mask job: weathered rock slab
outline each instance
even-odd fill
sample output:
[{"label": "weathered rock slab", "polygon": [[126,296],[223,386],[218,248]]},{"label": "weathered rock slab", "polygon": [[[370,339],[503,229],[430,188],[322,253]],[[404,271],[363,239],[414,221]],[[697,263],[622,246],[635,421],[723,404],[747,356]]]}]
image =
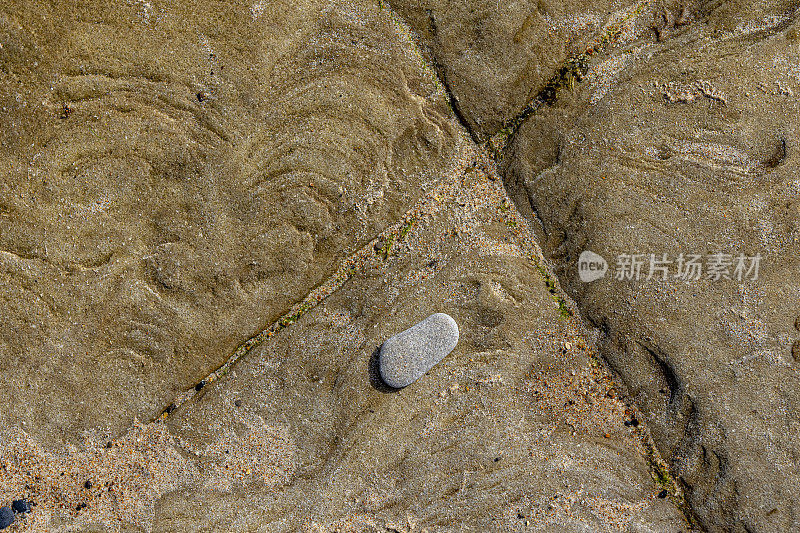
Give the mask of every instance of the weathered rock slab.
[{"label": "weathered rock slab", "polygon": [[0,4],[0,257],[1,370],[12,378],[0,381],[1,420],[20,425],[54,445],[81,442],[84,433],[102,431],[115,436],[137,419],[150,421],[169,405],[173,397],[223,363],[241,343],[279,316],[335,270],[338,263],[402,214],[453,155],[457,132],[442,89],[388,12],[373,2],[181,2],[59,1],[48,3],[14,0]]},{"label": "weathered rock slab", "polygon": [[462,2],[446,0],[393,0],[389,3],[407,20],[426,49],[452,94],[454,107],[476,137],[482,138],[495,133],[522,110],[529,100],[542,90],[570,56],[583,50],[589,42],[602,36],[609,26],[613,26],[642,4],[627,0],[527,0],[499,3],[489,0],[473,0]]},{"label": "weathered rock slab", "polygon": [[[203,469],[197,480],[205,489],[177,491],[164,496],[157,504],[153,531],[164,532],[184,528],[210,509],[217,527],[232,531],[294,531],[300,524],[312,531],[516,531],[644,531],[676,533],[689,529],[672,496],[658,498],[663,488],[654,481],[644,443],[619,390],[596,360],[591,338],[578,317],[564,318],[541,274],[513,229],[499,181],[488,181],[483,171],[471,169],[447,191],[433,190],[435,212],[418,220],[385,260],[379,252],[323,303],[246,355],[226,378],[205,387],[198,398],[176,410],[167,421],[171,432],[200,456]],[[454,350],[412,387],[388,391],[372,373],[374,352],[386,339],[420,316],[444,311],[459,324],[460,339]],[[246,475],[224,467],[240,460],[220,452],[225,444],[259,439],[266,427],[279,452]]]},{"label": "weathered rock slab", "polygon": [[[596,59],[585,83],[563,93],[556,105],[543,107],[523,125],[507,153],[505,179],[520,205],[526,207],[560,278],[590,323],[603,332],[602,353],[628,384],[635,402],[644,410],[660,450],[686,488],[688,500],[703,527],[710,531],[788,531],[800,528],[797,494],[800,490],[800,473],[793,458],[800,454],[800,372],[792,348],[797,338],[800,253],[798,215],[798,139],[800,135],[798,19],[796,9],[784,2],[706,3],[697,10],[670,9],[659,22],[660,32]],[[588,249],[608,260],[609,274],[588,284],[579,280],[578,259]],[[696,254],[703,273],[687,277],[685,259]],[[761,257],[758,275],[746,274],[755,256]],[[666,262],[651,275],[651,255]],[[638,276],[630,267],[633,255],[643,262]],[[737,274],[738,258],[745,258],[745,269]]]}]

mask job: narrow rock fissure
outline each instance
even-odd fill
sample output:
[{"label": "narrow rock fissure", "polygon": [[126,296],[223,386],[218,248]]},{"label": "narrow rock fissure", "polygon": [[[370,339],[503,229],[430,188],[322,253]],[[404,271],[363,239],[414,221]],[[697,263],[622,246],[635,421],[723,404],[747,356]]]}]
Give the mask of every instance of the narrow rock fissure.
[{"label": "narrow rock fissure", "polygon": [[323,281],[302,299],[283,314],[273,323],[239,345],[230,357],[220,366],[202,379],[198,383],[182,393],[162,411],[156,420],[164,420],[181,406],[198,395],[205,387],[228,374],[237,361],[280,331],[292,324],[335,292],[356,272],[358,262],[371,252],[385,259],[389,256],[389,243],[382,248],[375,246],[380,242],[392,243],[398,236],[408,233],[409,224],[413,223],[414,215],[407,213],[396,223],[392,225],[370,241],[357,252],[341,261],[339,267],[332,276]]},{"label": "narrow rock fissure", "polygon": [[445,92],[448,104],[454,115],[473,141],[477,144],[481,144],[480,138],[470,125],[462,110],[458,99],[452,90],[449,83],[443,66],[431,55],[430,60],[433,65],[433,69]]},{"label": "narrow rock fissure", "polygon": [[[445,69],[432,52],[428,50],[428,59],[432,65],[435,74],[445,92],[451,109],[459,122],[469,134],[474,143],[485,150],[499,167],[515,134],[525,121],[540,110],[543,105],[553,106],[558,100],[560,91],[564,89],[573,90],[576,83],[581,83],[589,70],[591,58],[597,53],[614,44],[626,23],[640,14],[647,4],[645,1],[642,6],[617,23],[609,27],[588,46],[582,53],[574,55],[567,59],[543,88],[536,93],[515,117],[507,121],[500,130],[486,141],[482,141],[466,119],[457,98],[447,80]],[[680,484],[681,479],[671,483],[678,492],[675,498],[676,505],[684,515],[688,523],[696,530],[705,531],[696,514],[686,499]],[[657,482],[663,483],[662,478],[673,479],[664,470],[664,462],[647,432],[649,452],[646,458]],[[554,293],[557,287],[562,287],[560,280],[552,267],[536,264],[544,276],[549,290]],[[603,363],[618,382],[628,385],[614,369],[602,348],[599,352]],[[671,401],[679,385],[672,369],[667,366],[665,376],[670,384]],[[541,219],[535,206],[530,205],[531,210],[543,228],[545,223]],[[429,12],[430,23],[435,31],[435,21]],[[628,398],[628,405],[636,405]]]}]

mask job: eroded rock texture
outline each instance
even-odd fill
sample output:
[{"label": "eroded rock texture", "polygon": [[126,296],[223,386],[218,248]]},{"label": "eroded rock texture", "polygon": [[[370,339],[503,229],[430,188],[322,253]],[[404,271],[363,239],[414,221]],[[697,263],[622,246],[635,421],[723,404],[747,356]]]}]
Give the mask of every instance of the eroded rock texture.
[{"label": "eroded rock texture", "polygon": [[[646,411],[656,442],[687,491],[687,498],[702,525],[710,531],[787,531],[797,529],[798,455],[798,366],[792,347],[798,336],[794,325],[798,314],[798,160],[800,54],[796,5],[788,2],[709,2],[659,11],[653,31],[595,60],[586,82],[573,92],[562,91],[557,104],[542,108],[523,125],[507,153],[505,174],[508,186],[537,219],[546,253],[556,262],[561,279],[590,322],[605,333],[604,354],[631,389],[635,402]],[[612,262],[618,254],[667,254],[674,260],[681,254],[763,255],[759,280],[675,280],[676,264],[667,279],[647,279],[647,266],[640,282],[607,278],[585,285],[577,279],[577,257],[588,248]]]},{"label": "eroded rock texture", "polygon": [[476,138],[483,138],[496,132],[519,112],[530,99],[543,89],[570,55],[583,50],[591,40],[603,34],[605,28],[626,18],[640,3],[623,0],[525,0],[517,2],[422,0],[396,0],[390,2],[409,22],[430,54],[442,78],[452,93],[455,107]]},{"label": "eroded rock texture", "polygon": [[[576,313],[548,287],[540,254],[520,229],[524,221],[511,210],[500,181],[476,159],[465,158],[464,165],[429,192],[414,211],[413,223],[390,238],[379,239],[362,248],[350,276],[327,298],[243,356],[228,374],[206,385],[161,422],[134,425],[124,436],[48,453],[20,429],[2,428],[0,499],[18,493],[40,503],[20,526],[34,532],[63,526],[86,531],[359,531],[576,531],[682,532],[689,529],[679,508],[680,492],[666,479],[656,482],[660,468],[637,410],[621,401],[619,388],[599,362],[594,341]],[[377,350],[387,335],[405,328],[436,311],[450,313],[459,324],[460,340],[456,349],[422,378],[400,391],[389,389],[379,381]]]},{"label": "eroded rock texture", "polygon": [[[0,496],[24,497],[42,504],[18,525],[21,530],[252,531],[687,531],[692,527],[710,531],[757,532],[798,530],[797,413],[798,124],[800,49],[796,2],[553,1],[497,3],[327,1],[287,2],[34,2],[15,0],[0,7],[0,372]],[[587,285],[577,281],[575,259],[588,248],[612,261],[618,253],[763,255],[759,280],[604,279]],[[436,311],[453,315],[462,336],[457,349],[417,382],[397,393],[382,386],[374,364],[381,341]],[[501,160],[505,186],[538,231],[546,254],[598,338],[601,354],[626,384],[616,385],[595,352],[595,340],[544,265],[480,148],[471,143],[503,130],[489,145]],[[316,287],[342,275],[341,262],[360,257],[323,303],[306,306],[269,337],[256,336]],[[247,351],[224,373],[214,373],[246,340],[267,341]],[[677,481],[663,470],[659,449]]]},{"label": "eroded rock texture", "polygon": [[452,154],[456,139],[451,115],[433,75],[412,52],[412,46],[388,11],[368,2],[359,3],[101,2],[19,2],[5,2],[0,10],[0,82],[3,112],[0,118],[0,260],[3,284],[0,399],[4,413],[52,444],[77,438],[84,429],[122,430],[137,416],[148,421],[167,406],[176,392],[188,388],[226,360],[237,345],[268,324],[333,271],[339,261],[403,213]]},{"label": "eroded rock texture", "polygon": [[[203,490],[176,491],[164,496],[156,507],[154,531],[174,531],[201,519],[208,508],[231,510],[216,514],[217,528],[238,531],[291,531],[302,526],[309,531],[536,531],[630,531],[677,532],[689,529],[671,499],[660,499],[637,433],[609,378],[592,359],[593,347],[579,319],[563,319],[534,263],[506,224],[492,183],[475,173],[458,180],[458,197],[439,212],[418,222],[385,261],[378,255],[323,304],[246,356],[229,377],[205,388],[199,401],[186,404],[169,418],[168,428],[201,454]],[[448,313],[460,324],[459,346],[422,378],[401,391],[387,389],[378,376],[377,351],[386,336],[411,325],[435,311]],[[252,465],[252,476],[226,467],[236,464],[237,443],[257,442],[268,427],[277,456],[270,464]],[[219,440],[228,442],[230,453],[219,447]]]}]

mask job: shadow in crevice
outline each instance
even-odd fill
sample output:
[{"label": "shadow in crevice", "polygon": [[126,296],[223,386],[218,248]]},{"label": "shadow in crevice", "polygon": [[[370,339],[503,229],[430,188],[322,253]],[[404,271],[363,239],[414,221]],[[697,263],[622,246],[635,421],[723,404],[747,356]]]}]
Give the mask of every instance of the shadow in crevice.
[{"label": "shadow in crevice", "polygon": [[379,345],[373,352],[369,361],[368,370],[370,385],[377,391],[387,394],[399,392],[402,389],[395,388],[388,385],[384,382],[380,374],[379,365],[379,358],[381,346]]},{"label": "shadow in crevice", "polygon": [[769,169],[774,169],[783,163],[787,155],[787,145],[785,137],[781,136],[778,138],[778,142],[773,152],[769,157],[764,160],[764,165]]}]

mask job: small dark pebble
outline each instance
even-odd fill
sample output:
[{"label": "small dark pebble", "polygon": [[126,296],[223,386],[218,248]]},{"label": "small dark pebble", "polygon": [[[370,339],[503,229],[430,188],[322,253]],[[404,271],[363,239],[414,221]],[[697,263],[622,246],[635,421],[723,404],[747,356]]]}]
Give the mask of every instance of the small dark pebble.
[{"label": "small dark pebble", "polygon": [[658,495],[658,498],[664,499],[665,498],[668,496],[668,492],[665,490],[661,490]]},{"label": "small dark pebble", "polygon": [[80,503],[76,508],[77,511],[80,511],[86,508],[87,506],[87,504],[85,503]]},{"label": "small dark pebble", "polygon": [[21,500],[16,500],[12,502],[12,510],[16,513],[29,513],[31,510],[31,504],[23,499],[19,499]]},{"label": "small dark pebble", "polygon": [[496,457],[495,459],[494,457],[494,462],[498,462],[500,461],[500,457]]},{"label": "small dark pebble", "polygon": [[87,489],[91,489],[92,487],[92,482],[89,480],[88,480],[84,483],[84,487]]},{"label": "small dark pebble", "polygon": [[113,446],[111,442],[107,442],[105,446],[108,449],[112,448],[112,446]]},{"label": "small dark pebble", "polygon": [[235,400],[234,404],[236,407],[240,407],[242,404],[241,400]]},{"label": "small dark pebble", "polygon": [[639,423],[638,419],[634,418],[630,419],[632,420],[628,420],[624,421],[624,425],[630,427],[630,426],[637,427],[638,427]]},{"label": "small dark pebble", "polygon": [[0,529],[4,529],[8,527],[15,521],[15,517],[13,512],[10,507],[5,507],[0,508]]},{"label": "small dark pebble", "polygon": [[199,391],[204,387],[206,383],[205,380],[201,380],[200,382],[196,384],[195,389],[195,391]]},{"label": "small dark pebble", "polygon": [[517,516],[518,520],[519,518],[520,520],[525,518],[525,517],[520,511]]},{"label": "small dark pebble", "polygon": [[72,107],[65,103],[62,107],[61,112],[58,117],[63,120],[63,119],[67,119],[73,112],[74,111]]}]

